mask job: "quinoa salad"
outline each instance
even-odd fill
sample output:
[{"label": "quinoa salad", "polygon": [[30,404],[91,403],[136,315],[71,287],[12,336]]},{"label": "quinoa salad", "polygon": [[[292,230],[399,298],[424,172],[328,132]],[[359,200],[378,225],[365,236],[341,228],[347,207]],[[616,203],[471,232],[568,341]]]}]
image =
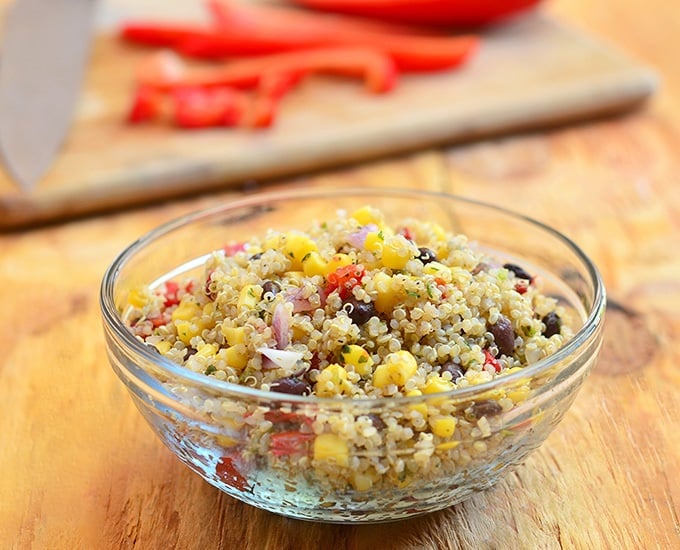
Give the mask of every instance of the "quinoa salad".
[{"label": "quinoa salad", "polygon": [[[450,233],[434,222],[408,218],[388,225],[382,212],[368,205],[352,212],[338,211],[335,218],[313,221],[304,229],[282,232],[270,230],[245,242],[229,243],[207,256],[201,275],[130,290],[124,317],[131,332],[146,345],[182,367],[211,378],[272,393],[277,399],[277,410],[224,397],[206,398],[199,405],[223,429],[204,444],[220,455],[216,476],[237,489],[247,488],[248,469],[265,466],[320,483],[334,490],[366,491],[373,488],[406,487],[410,481],[454,472],[484,454],[503,434],[490,428],[494,417],[517,407],[531,395],[533,383],[529,376],[504,389],[491,390],[463,404],[435,394],[485,383],[518,371],[558,351],[573,335],[569,312],[541,290],[541,278],[522,266],[492,257],[461,234]],[[286,394],[356,403],[380,401],[379,414],[338,406],[336,414],[294,402],[289,409],[279,404]],[[187,388],[166,381],[178,398],[196,399]],[[391,400],[420,396],[399,406],[389,407]]]}]

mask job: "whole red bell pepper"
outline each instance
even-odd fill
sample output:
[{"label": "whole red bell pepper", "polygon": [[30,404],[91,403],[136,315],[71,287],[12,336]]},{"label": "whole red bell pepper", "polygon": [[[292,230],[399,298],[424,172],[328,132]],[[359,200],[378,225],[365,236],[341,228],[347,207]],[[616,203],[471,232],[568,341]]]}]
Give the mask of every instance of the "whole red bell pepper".
[{"label": "whole red bell pepper", "polygon": [[539,4],[541,0],[293,0],[300,5],[312,9],[373,18],[417,24],[455,26],[475,26],[492,24],[527,10]]}]

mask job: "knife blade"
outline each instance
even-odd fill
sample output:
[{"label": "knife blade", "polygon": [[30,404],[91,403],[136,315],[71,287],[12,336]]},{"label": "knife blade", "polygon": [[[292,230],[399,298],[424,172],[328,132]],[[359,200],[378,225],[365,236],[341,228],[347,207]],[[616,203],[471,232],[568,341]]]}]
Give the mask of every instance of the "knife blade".
[{"label": "knife blade", "polygon": [[17,0],[7,9],[0,49],[0,154],[9,173],[23,189],[28,190],[45,174],[62,145],[71,125],[81,86],[89,52],[90,38],[95,0]]}]

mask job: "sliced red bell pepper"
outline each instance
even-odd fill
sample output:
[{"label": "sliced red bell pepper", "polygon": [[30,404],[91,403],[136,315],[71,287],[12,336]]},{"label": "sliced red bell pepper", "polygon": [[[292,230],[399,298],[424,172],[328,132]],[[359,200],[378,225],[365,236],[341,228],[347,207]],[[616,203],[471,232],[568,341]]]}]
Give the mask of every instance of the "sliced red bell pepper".
[{"label": "sliced red bell pepper", "polygon": [[502,369],[500,362],[493,356],[489,350],[485,349],[483,351],[485,360],[484,361],[484,365],[491,365],[496,372],[500,372]]},{"label": "sliced red bell pepper", "polygon": [[132,104],[128,112],[127,119],[129,123],[136,124],[146,122],[157,119],[162,114],[164,97],[162,93],[154,87],[141,85],[136,88],[133,97]]},{"label": "sliced red bell pepper", "polygon": [[305,455],[309,453],[308,442],[314,439],[315,435],[310,433],[302,433],[295,431],[286,431],[272,434],[270,438],[270,450],[272,454],[278,457],[296,455]]},{"label": "sliced red bell pepper", "polygon": [[241,491],[247,490],[249,486],[247,478],[243,474],[240,456],[237,452],[223,456],[216,464],[216,475],[224,483]]},{"label": "sliced red bell pepper", "polygon": [[179,88],[173,92],[174,108],[174,121],[179,127],[194,129],[221,126],[235,126],[239,124],[243,116],[245,100],[241,94],[236,90],[225,87],[212,89],[196,87],[198,88]]},{"label": "sliced red bell pepper", "polygon": [[[460,65],[477,49],[479,39],[475,36],[469,35],[458,36],[426,35],[416,32],[399,32],[380,30],[362,22],[354,26],[347,21],[337,22],[322,14],[308,14],[302,18],[299,14],[286,14],[286,8],[274,8],[229,4],[221,13],[221,31],[196,33],[192,35],[185,29],[179,29],[172,45],[185,55],[211,59],[233,56],[271,53],[330,46],[354,46],[378,49],[389,55],[400,70],[416,72],[447,69]],[[263,12],[258,16],[258,9]]]},{"label": "sliced red bell pepper", "polygon": [[278,54],[233,61],[217,66],[188,70],[182,79],[162,79],[153,74],[146,78],[142,75],[142,83],[164,89],[232,86],[244,88],[258,86],[265,76],[277,73],[293,74],[295,78],[311,73],[321,73],[359,77],[363,78],[369,90],[376,93],[388,92],[395,86],[397,79],[397,71],[390,58],[378,51],[362,48],[336,47],[338,48],[322,48]]},{"label": "sliced red bell pepper", "polygon": [[341,267],[327,276],[327,285],[325,290],[329,294],[337,289],[340,296],[343,300],[349,297],[354,287],[360,285],[365,272],[364,266],[360,264],[353,264]]},{"label": "sliced red bell pepper", "polygon": [[372,17],[388,20],[419,24],[457,26],[476,26],[494,23],[527,10],[537,5],[542,0],[293,0],[300,5],[312,9],[366,17]]}]

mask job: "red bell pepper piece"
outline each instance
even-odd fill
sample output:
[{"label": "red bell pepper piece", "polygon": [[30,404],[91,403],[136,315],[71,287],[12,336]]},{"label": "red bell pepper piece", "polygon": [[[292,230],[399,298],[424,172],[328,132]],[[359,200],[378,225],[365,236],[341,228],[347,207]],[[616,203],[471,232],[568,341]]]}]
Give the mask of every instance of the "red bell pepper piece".
[{"label": "red bell pepper piece", "polygon": [[248,480],[241,472],[242,467],[239,454],[237,453],[230,454],[220,458],[216,465],[216,474],[219,479],[226,484],[239,490],[243,491],[248,489]]},{"label": "red bell pepper piece", "polygon": [[136,88],[134,94],[132,104],[128,113],[127,118],[128,122],[135,124],[141,123],[153,120],[159,117],[162,112],[163,102],[163,94],[157,89],[150,86],[141,85]]},{"label": "red bell pepper piece", "polygon": [[483,351],[485,359],[484,361],[484,365],[492,365],[496,372],[500,372],[502,369],[500,362],[493,356],[489,350],[485,349]]},{"label": "red bell pepper piece", "polygon": [[447,69],[460,65],[477,49],[478,37],[470,35],[462,36],[424,35],[420,32],[386,31],[362,22],[353,26],[349,21],[335,21],[326,14],[308,14],[301,16],[293,10],[286,12],[286,8],[274,8],[254,6],[223,5],[218,2],[212,2],[213,10],[219,13],[221,30],[190,33],[187,28],[178,28],[175,36],[171,38],[168,29],[160,29],[162,38],[169,37],[167,43],[185,55],[201,58],[216,59],[239,55],[253,55],[332,46],[351,46],[377,49],[390,56],[400,70],[417,72]]},{"label": "red bell pepper piece", "polygon": [[379,18],[385,20],[405,22],[416,24],[457,26],[476,26],[494,23],[527,10],[537,5],[541,0],[293,0],[299,4],[310,9],[334,12],[358,16]]},{"label": "red bell pepper piece", "polygon": [[376,50],[360,48],[336,47],[338,48],[323,48],[269,55],[260,57],[229,62],[219,66],[190,70],[180,79],[163,79],[152,73],[147,79],[142,76],[142,83],[164,89],[222,87],[226,86],[246,88],[258,86],[265,76],[275,73],[285,73],[299,77],[311,73],[324,73],[357,77],[363,77],[367,87],[371,92],[380,93],[389,91],[395,86],[397,79],[397,70],[389,57]]},{"label": "red bell pepper piece", "polygon": [[173,92],[174,106],[174,121],[179,127],[194,129],[221,126],[235,126],[240,123],[244,110],[244,99],[238,91],[225,87],[212,89],[211,88],[179,88]]},{"label": "red bell pepper piece", "polygon": [[327,285],[325,291],[329,294],[338,288],[340,297],[344,300],[350,296],[353,288],[361,284],[361,280],[364,276],[365,270],[364,266],[360,264],[352,264],[338,268],[335,272],[331,273],[327,276]]},{"label": "red bell pepper piece", "polygon": [[308,442],[314,439],[315,435],[310,433],[302,433],[295,431],[286,431],[272,434],[270,438],[270,449],[271,453],[278,457],[296,455],[304,455],[308,454]]}]

